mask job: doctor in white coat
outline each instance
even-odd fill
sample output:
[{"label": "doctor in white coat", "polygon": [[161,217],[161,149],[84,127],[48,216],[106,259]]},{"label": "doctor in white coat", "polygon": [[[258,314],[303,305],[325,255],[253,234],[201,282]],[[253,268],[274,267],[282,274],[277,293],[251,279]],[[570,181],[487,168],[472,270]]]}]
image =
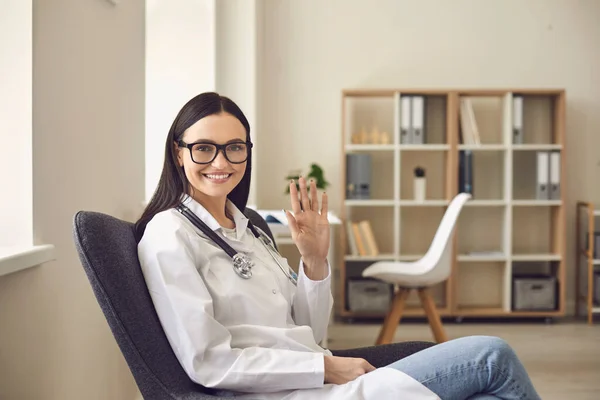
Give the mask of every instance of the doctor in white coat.
[{"label": "doctor in white coat", "polygon": [[409,399],[413,400],[485,398],[539,399],[524,369],[508,345],[498,338],[480,337],[463,338],[432,347],[383,368],[376,369],[364,359],[337,357],[318,345],[324,336],[332,308],[331,267],[326,259],[330,241],[327,217],[327,195],[323,194],[320,205],[313,181],[309,193],[305,179],[301,178],[299,195],[294,182],[290,182],[292,212],[286,212],[293,239],[302,257],[297,275],[277,252],[265,234],[250,223],[243,213],[249,193],[252,150],[249,122],[234,102],[215,93],[203,93],[190,100],[178,114],[167,136],[163,171],[156,192],[136,226],[140,264],[157,313],[173,351],[190,379],[206,387],[221,389],[222,394],[255,399]]}]

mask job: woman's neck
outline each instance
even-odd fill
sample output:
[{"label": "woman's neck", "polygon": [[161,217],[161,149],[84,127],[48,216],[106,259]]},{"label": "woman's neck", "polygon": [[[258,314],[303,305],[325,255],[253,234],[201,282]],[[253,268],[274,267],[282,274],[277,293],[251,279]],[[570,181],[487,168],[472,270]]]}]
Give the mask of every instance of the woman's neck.
[{"label": "woman's neck", "polygon": [[202,205],[216,220],[220,226],[228,228],[235,228],[235,223],[232,218],[229,217],[226,211],[226,206],[227,198],[225,197],[221,198],[206,196],[202,194],[195,193],[192,197]]}]

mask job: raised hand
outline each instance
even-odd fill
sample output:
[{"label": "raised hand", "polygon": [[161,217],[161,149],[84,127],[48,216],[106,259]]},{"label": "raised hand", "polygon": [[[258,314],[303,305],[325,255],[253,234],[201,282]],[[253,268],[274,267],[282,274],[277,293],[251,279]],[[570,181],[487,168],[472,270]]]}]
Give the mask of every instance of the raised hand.
[{"label": "raised hand", "polygon": [[298,195],[298,191],[294,182],[290,182],[290,195],[293,214],[288,211],[285,212],[293,239],[301,255],[308,277],[312,279],[322,279],[326,277],[327,271],[327,265],[326,261],[330,240],[330,230],[327,216],[328,210],[327,194],[323,193],[320,211],[315,181],[310,182],[310,198],[305,177],[300,177],[299,181],[300,191],[300,200]]}]

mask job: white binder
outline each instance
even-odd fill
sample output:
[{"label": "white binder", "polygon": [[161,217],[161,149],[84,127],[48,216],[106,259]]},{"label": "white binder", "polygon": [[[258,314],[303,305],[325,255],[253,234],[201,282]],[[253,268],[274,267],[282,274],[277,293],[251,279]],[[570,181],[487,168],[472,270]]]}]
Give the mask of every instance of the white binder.
[{"label": "white binder", "polygon": [[412,144],[425,144],[424,135],[424,113],[424,96],[413,96],[412,99]]},{"label": "white binder", "polygon": [[539,151],[537,154],[537,179],[536,198],[539,200],[549,200],[549,156],[548,152],[543,151]]},{"label": "white binder", "polygon": [[408,144],[412,143],[411,120],[411,101],[410,97],[402,96],[400,103],[401,113],[400,144]]},{"label": "white binder", "polygon": [[513,144],[523,144],[523,96],[515,96],[513,99]]},{"label": "white binder", "polygon": [[561,200],[560,189],[560,167],[561,163],[560,161],[561,155],[559,151],[555,151],[550,153],[550,174],[549,178],[550,182],[549,191],[549,198],[552,200]]}]

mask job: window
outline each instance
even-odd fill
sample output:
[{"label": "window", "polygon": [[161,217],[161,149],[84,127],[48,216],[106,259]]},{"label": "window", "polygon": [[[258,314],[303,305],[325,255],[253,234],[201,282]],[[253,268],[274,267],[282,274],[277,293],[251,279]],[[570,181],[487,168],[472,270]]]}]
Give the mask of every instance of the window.
[{"label": "window", "polygon": [[3,2],[0,14],[0,182],[2,186],[0,197],[0,247],[31,246],[33,240],[32,205],[32,39],[32,0],[8,0]]}]

